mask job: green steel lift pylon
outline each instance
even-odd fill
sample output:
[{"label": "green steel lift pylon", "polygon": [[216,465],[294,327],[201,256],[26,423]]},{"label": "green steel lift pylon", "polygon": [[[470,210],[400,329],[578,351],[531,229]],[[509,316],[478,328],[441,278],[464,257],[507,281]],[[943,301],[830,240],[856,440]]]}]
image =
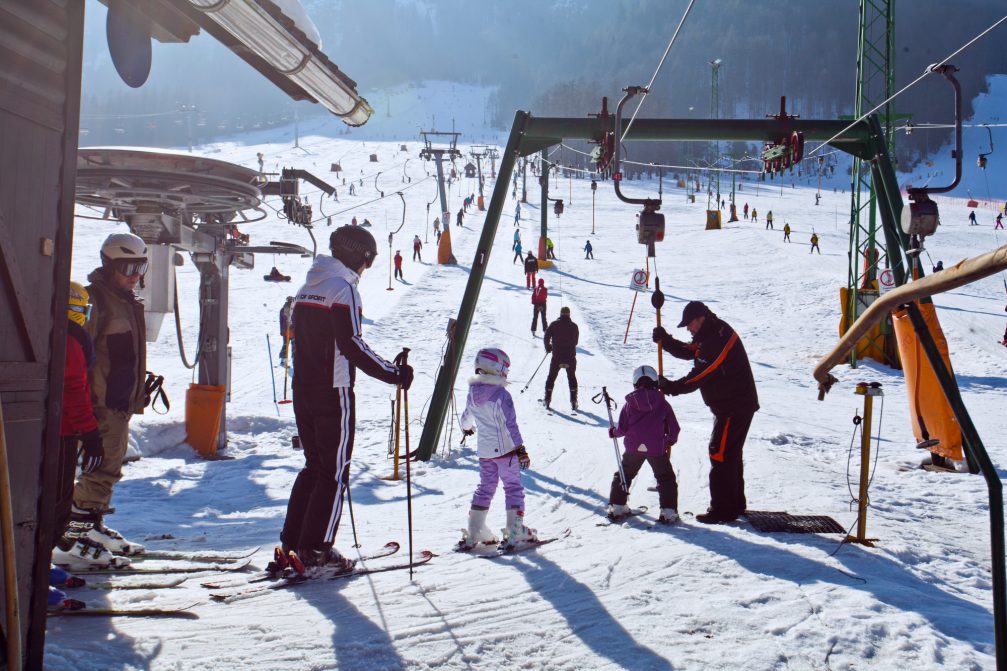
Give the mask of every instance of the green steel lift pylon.
[{"label": "green steel lift pylon", "polygon": [[[847,291],[840,332],[844,333],[855,320],[878,296],[877,269],[890,266],[884,245],[878,242],[877,196],[871,170],[859,157],[854,157],[852,171],[850,229]],[[894,88],[894,0],[860,0],[858,46],[858,61],[854,118],[858,118],[892,96]],[[873,337],[865,336],[865,340],[851,350],[850,365],[856,368],[859,348],[872,354],[881,362],[899,368],[891,321],[889,317],[883,322],[880,334]],[[878,112],[890,157],[895,155],[892,104],[888,102]]]},{"label": "green steel lift pylon", "polygon": [[[629,140],[773,142],[796,131],[809,140],[829,141],[830,146],[867,161],[875,186],[886,253],[897,285],[905,284],[909,238],[899,227],[903,204],[881,123],[874,114],[849,126],[845,121],[772,118],[761,120],[722,119],[712,120],[666,119],[636,119],[630,129],[616,127],[613,115],[598,115],[594,118],[539,118],[518,110],[502,158],[500,169],[473,258],[457,318],[448,324],[448,343],[434,383],[434,389],[417,450],[408,457],[425,461],[431,459],[443,427],[487,268],[516,161],[570,139],[607,144],[608,137]],[[970,463],[977,462],[988,484],[994,621],[997,671],[1007,671],[1007,565],[1005,547],[1003,492],[999,476],[977,432],[969,431],[963,446],[970,454]],[[973,425],[952,377],[947,371],[930,331],[922,327],[917,336],[946,396],[957,401],[949,403],[959,425],[966,429]],[[917,309],[910,305],[910,316]]]}]

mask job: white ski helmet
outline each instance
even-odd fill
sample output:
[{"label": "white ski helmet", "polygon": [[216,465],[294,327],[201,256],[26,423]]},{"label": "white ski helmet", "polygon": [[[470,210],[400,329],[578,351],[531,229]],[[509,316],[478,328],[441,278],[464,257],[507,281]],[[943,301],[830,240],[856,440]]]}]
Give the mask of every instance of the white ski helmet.
[{"label": "white ski helmet", "polygon": [[476,371],[498,376],[506,379],[508,375],[510,366],[510,361],[509,357],[503,350],[496,348],[484,348],[479,351],[475,360],[475,365]]},{"label": "white ski helmet", "polygon": [[641,380],[649,380],[652,384],[656,384],[659,376],[657,371],[651,366],[647,365],[643,365],[635,368],[633,375],[633,386],[636,387],[641,383]]},{"label": "white ski helmet", "polygon": [[110,267],[119,271],[126,275],[131,275],[137,273],[142,274],[146,271],[147,261],[147,247],[145,242],[139,237],[131,233],[116,233],[108,236],[101,247],[100,253],[103,267]]}]

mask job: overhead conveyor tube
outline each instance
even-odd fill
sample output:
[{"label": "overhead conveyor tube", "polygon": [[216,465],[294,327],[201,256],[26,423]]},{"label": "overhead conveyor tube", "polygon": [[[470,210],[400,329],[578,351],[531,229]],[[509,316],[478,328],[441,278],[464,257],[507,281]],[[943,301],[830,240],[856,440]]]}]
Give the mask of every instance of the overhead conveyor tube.
[{"label": "overhead conveyor tube", "polygon": [[349,125],[360,126],[366,122],[374,112],[368,102],[356,92],[356,84],[322,54],[317,44],[313,43],[308,34],[315,31],[313,26],[299,26],[295,18],[282,13],[276,3],[268,1],[264,3],[247,0],[189,0],[191,6],[239,41],[242,45],[274,68],[277,74],[287,78]]}]

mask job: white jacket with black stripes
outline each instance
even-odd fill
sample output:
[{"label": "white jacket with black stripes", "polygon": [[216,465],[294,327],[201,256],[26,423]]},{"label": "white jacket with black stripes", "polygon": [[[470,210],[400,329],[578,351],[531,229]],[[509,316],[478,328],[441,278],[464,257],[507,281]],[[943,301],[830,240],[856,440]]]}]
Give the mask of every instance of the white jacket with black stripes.
[{"label": "white jacket with black stripes", "polygon": [[344,387],[353,387],[356,367],[372,377],[394,384],[400,380],[398,368],[375,353],[363,339],[361,334],[362,306],[357,286],[360,276],[331,255],[319,254],[315,259],[304,284],[297,292],[294,310],[294,350],[295,356],[293,388],[300,391],[323,390]]}]

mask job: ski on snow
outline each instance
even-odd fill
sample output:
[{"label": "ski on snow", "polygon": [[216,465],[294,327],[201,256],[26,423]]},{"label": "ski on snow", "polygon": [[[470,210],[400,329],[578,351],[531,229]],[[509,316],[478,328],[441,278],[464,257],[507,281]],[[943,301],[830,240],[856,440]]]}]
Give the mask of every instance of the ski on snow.
[{"label": "ski on snow", "polygon": [[132,561],[159,560],[184,561],[214,563],[235,563],[249,558],[261,548],[257,547],[232,553],[211,551],[207,552],[193,551],[194,552],[149,550],[137,555],[129,556]]},{"label": "ski on snow", "polygon": [[190,610],[192,608],[200,604],[196,603],[180,608],[111,608],[103,607],[93,608],[88,606],[85,602],[75,599],[65,599],[62,605],[47,611],[49,617],[132,617],[165,618],[198,619],[198,615]]},{"label": "ski on snow", "polygon": [[[202,587],[209,589],[227,589],[235,587],[242,587],[249,584],[280,580],[285,576],[281,570],[272,571],[268,569],[246,579],[230,581],[209,581],[201,583]],[[395,541],[390,541],[377,550],[355,560],[359,562],[372,560],[390,556],[398,552],[401,545]],[[274,552],[274,557],[280,552],[279,545]]]},{"label": "ski on snow", "polygon": [[516,554],[531,549],[540,547],[566,538],[572,534],[571,529],[568,528],[556,536],[532,541],[523,541],[515,545],[511,546],[499,544],[493,552],[485,553],[473,553],[476,557],[488,559],[494,559]]},{"label": "ski on snow", "polygon": [[608,516],[606,520],[598,522],[596,526],[604,527],[611,526],[617,526],[633,517],[641,515],[648,511],[647,505],[632,509],[629,513],[615,517]]},{"label": "ski on snow", "polygon": [[569,413],[557,410],[550,406],[545,405],[544,399],[538,399],[538,401],[545,409],[549,416],[559,416],[581,424],[588,424],[580,418],[579,411],[575,409],[571,409]]},{"label": "ski on snow", "polygon": [[233,563],[193,563],[189,564],[180,562],[168,565],[158,566],[140,565],[115,568],[116,567],[82,571],[75,571],[79,575],[83,576],[94,575],[116,575],[163,574],[179,574],[209,572],[236,572],[241,571],[248,567],[252,562],[248,559]]},{"label": "ski on snow", "polygon": [[217,592],[209,594],[211,599],[219,602],[228,603],[270,591],[274,591],[297,587],[297,586],[322,580],[340,580],[378,573],[402,570],[428,563],[435,556],[430,550],[423,550],[417,559],[411,562],[402,561],[389,565],[374,567],[355,567],[346,571],[339,571],[322,567],[317,567],[309,573],[288,575],[272,583],[234,592]]},{"label": "ski on snow", "polygon": [[179,586],[186,581],[186,577],[181,577],[175,579],[164,581],[120,582],[91,582],[83,581],[78,584],[68,584],[56,586],[60,589],[86,589],[110,591],[129,590],[165,589]]}]

